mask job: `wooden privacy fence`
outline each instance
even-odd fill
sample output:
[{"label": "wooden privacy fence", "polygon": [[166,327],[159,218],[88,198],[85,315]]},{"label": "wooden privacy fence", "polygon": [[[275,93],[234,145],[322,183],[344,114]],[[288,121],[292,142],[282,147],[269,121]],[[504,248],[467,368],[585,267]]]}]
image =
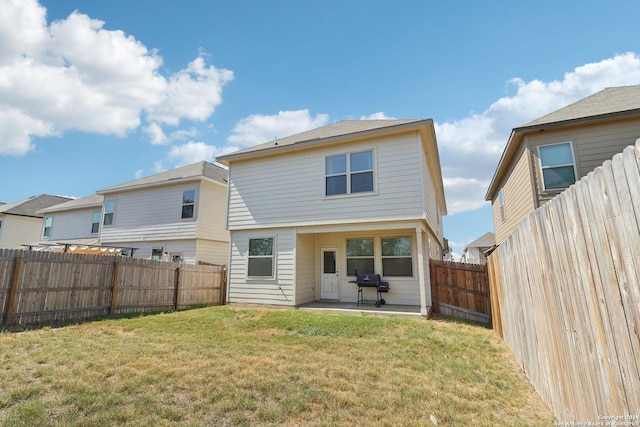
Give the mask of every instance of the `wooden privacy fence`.
[{"label": "wooden privacy fence", "polygon": [[226,271],[223,267],[180,264],[117,256],[71,254],[14,250],[0,250],[0,305],[2,324],[22,324],[84,318],[116,313],[142,312],[172,310],[197,306],[223,304],[225,300]]},{"label": "wooden privacy fence", "polygon": [[640,143],[639,139],[635,147],[629,147],[526,218],[489,258],[489,272],[491,288],[494,326],[512,350],[517,360],[535,388],[560,422],[596,423],[601,421],[632,422],[638,426],[640,413]]},{"label": "wooden privacy fence", "polygon": [[486,266],[478,264],[474,264],[443,261],[430,259],[430,273],[432,297],[432,305],[434,312],[474,321],[489,323],[490,319],[489,287]]}]

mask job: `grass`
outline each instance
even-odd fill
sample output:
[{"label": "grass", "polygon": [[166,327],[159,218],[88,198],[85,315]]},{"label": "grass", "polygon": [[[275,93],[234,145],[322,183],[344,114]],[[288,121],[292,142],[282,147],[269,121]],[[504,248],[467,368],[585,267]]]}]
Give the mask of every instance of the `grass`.
[{"label": "grass", "polygon": [[553,425],[552,415],[520,371],[507,348],[492,331],[479,326],[448,321],[327,314],[302,311],[216,307],[156,315],[105,320],[56,328],[0,333],[0,426],[59,426],[114,425],[151,426],[336,425],[421,426],[437,424],[441,426],[478,425]]}]

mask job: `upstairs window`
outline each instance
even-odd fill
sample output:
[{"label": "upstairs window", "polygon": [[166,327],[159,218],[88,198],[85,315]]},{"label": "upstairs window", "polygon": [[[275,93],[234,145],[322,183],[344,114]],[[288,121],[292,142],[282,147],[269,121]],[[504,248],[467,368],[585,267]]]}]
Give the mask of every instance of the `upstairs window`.
[{"label": "upstairs window", "polygon": [[565,189],[576,182],[576,176],[574,160],[571,142],[539,146],[538,149],[541,166],[544,190]]},{"label": "upstairs window", "polygon": [[91,231],[92,234],[98,233],[100,224],[101,212],[97,211],[93,213],[93,219]]},{"label": "upstairs window", "polygon": [[52,218],[53,217],[46,217],[44,223],[43,237],[49,237],[51,236]]},{"label": "upstairs window", "polygon": [[346,241],[347,251],[346,255],[347,259],[347,275],[354,276],[357,274],[370,274],[374,273],[374,241],[371,237],[364,239],[349,239]]},{"label": "upstairs window", "polygon": [[194,218],[195,202],[195,190],[189,190],[183,192],[182,210],[182,216],[180,216],[184,219],[189,218]]},{"label": "upstairs window", "polygon": [[249,239],[248,272],[248,277],[265,277],[269,278],[273,277],[273,237],[267,238],[259,238]]},{"label": "upstairs window", "polygon": [[373,152],[370,150],[361,152],[345,154],[327,157],[325,161],[325,194],[328,196],[366,192],[370,192],[374,191],[374,184]]},{"label": "upstairs window", "polygon": [[501,220],[504,222],[506,218],[505,214],[504,197],[503,190],[500,190],[499,193],[498,197],[499,201],[499,207],[501,216]]},{"label": "upstairs window", "polygon": [[115,205],[115,200],[107,200],[105,203],[105,211],[103,223],[106,226],[113,225],[114,221]]}]

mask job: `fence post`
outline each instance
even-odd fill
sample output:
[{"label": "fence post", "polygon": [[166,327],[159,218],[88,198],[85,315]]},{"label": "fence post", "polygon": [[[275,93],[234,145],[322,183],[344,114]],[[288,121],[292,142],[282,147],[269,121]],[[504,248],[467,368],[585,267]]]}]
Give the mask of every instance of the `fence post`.
[{"label": "fence post", "polygon": [[21,256],[16,256],[14,263],[14,268],[11,282],[7,299],[4,311],[3,324],[7,325],[11,323],[13,315],[15,308],[15,302],[17,290],[19,279],[19,275],[21,266],[22,258]]},{"label": "fence post", "polygon": [[179,291],[180,271],[180,267],[175,268],[174,285],[174,292],[173,305],[173,309],[176,310],[178,309],[179,295]]},{"label": "fence post", "polygon": [[114,264],[112,282],[111,297],[109,314],[113,314],[115,312],[117,303],[118,284],[120,265],[119,261],[115,261]]}]

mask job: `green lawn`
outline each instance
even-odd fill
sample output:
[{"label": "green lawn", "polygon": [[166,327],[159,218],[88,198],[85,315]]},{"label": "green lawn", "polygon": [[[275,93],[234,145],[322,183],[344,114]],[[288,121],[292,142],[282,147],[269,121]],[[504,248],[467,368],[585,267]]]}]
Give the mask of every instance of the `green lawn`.
[{"label": "green lawn", "polygon": [[421,320],[395,317],[325,314],[292,310],[244,309],[223,306],[139,317],[102,320],[64,327],[0,333],[0,425],[7,426],[101,426],[122,425],[159,426],[312,425],[431,426],[434,419],[439,426],[488,425],[553,425],[553,417],[520,371],[510,352],[493,331],[479,326],[443,320]]}]

